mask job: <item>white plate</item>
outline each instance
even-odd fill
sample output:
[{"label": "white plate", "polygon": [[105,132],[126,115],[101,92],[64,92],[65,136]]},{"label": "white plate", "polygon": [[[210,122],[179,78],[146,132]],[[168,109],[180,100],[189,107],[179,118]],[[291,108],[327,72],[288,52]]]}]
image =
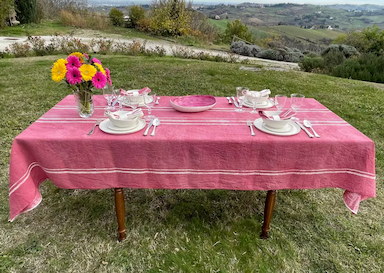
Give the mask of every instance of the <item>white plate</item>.
[{"label": "white plate", "polygon": [[[292,122],[291,122],[287,124],[291,125],[291,129],[289,131],[285,131],[284,133],[284,127],[282,131],[282,132],[273,131],[267,128],[264,124],[262,118],[259,118],[254,121],[254,126],[261,131],[262,131],[269,134],[281,136],[290,136],[295,135],[299,133],[301,129],[297,124]],[[274,129],[273,127],[273,130],[280,130],[278,129]]]},{"label": "white plate", "polygon": [[[264,109],[269,108],[274,106],[274,102],[268,99],[267,101],[261,104],[257,104],[257,109]],[[250,102],[246,100],[243,103],[244,106],[251,108],[253,107],[253,104]]]},{"label": "white plate", "polygon": [[[137,132],[143,129],[146,125],[146,124],[145,120],[141,119],[139,119],[138,125],[134,127],[123,130],[114,130],[110,129],[110,127],[112,124],[113,128],[115,126],[109,121],[111,120],[107,119],[103,121],[102,121],[99,126],[100,130],[106,133],[113,134],[129,134]],[[110,126],[109,123],[111,124]],[[123,128],[118,128],[121,129]]]},{"label": "white plate", "polygon": [[279,133],[285,133],[290,131],[294,128],[293,127],[292,123],[288,123],[282,128],[273,128],[269,126],[263,122],[262,126],[267,130]]}]

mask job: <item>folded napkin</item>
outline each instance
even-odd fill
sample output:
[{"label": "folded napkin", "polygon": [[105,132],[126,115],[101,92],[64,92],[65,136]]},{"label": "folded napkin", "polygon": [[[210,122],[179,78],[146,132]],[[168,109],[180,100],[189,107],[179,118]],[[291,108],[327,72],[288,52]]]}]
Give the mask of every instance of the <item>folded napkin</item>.
[{"label": "folded napkin", "polygon": [[261,96],[259,97],[271,94],[271,91],[268,89],[263,89],[265,90],[257,91],[247,91],[247,95],[252,96]]},{"label": "folded napkin", "polygon": [[294,110],[290,108],[290,109],[285,110],[281,112],[277,115],[268,115],[264,112],[266,111],[259,111],[259,116],[270,120],[287,120],[295,116],[296,114]]},{"label": "folded napkin", "polygon": [[151,89],[147,87],[145,87],[137,91],[127,91],[123,89],[120,89],[120,93],[121,95],[125,95],[132,94],[136,96],[150,93],[151,91]]}]

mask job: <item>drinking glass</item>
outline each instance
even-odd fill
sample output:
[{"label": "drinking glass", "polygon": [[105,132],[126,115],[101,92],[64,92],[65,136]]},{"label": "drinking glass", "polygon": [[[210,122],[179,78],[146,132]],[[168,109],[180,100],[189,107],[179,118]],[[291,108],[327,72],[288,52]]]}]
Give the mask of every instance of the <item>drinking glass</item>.
[{"label": "drinking glass", "polygon": [[291,105],[292,109],[296,112],[301,106],[304,100],[305,96],[303,94],[293,93],[295,94],[291,94]]},{"label": "drinking glass", "polygon": [[145,98],[144,96],[136,96],[133,94],[128,94],[126,98],[127,100],[128,105],[133,109],[131,110],[135,110],[138,106],[140,102],[140,100]]},{"label": "drinking glass", "polygon": [[109,86],[108,83],[103,89],[103,94],[104,98],[106,98],[108,105],[104,110],[108,110],[111,111],[115,110],[115,108],[116,107],[112,106],[112,101],[117,97],[113,86]]},{"label": "drinking glass", "polygon": [[242,108],[245,97],[245,96],[244,92],[243,92],[246,87],[245,88],[241,87],[236,87],[236,95],[239,105],[239,107],[234,110],[237,112],[243,112],[243,109]]},{"label": "drinking glass", "polygon": [[283,108],[286,102],[287,98],[288,97],[284,95],[280,95],[278,94],[276,95],[275,96],[275,105],[278,111],[282,111]]},{"label": "drinking glass", "polygon": [[151,115],[151,108],[155,105],[156,101],[156,93],[150,92],[152,93],[144,95],[144,103],[145,105],[148,109],[148,115],[143,118],[147,121],[148,121],[153,119],[157,117],[153,115]]},{"label": "drinking glass", "polygon": [[250,97],[252,105],[252,109],[254,109],[249,113],[257,113],[256,109],[261,97],[260,95],[256,93],[252,93],[252,95]]}]

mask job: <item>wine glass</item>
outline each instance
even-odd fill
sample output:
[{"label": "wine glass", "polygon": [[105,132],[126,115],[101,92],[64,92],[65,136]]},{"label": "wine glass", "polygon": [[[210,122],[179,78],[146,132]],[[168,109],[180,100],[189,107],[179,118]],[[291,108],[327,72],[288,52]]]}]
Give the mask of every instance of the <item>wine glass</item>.
[{"label": "wine glass", "polygon": [[293,93],[295,94],[291,94],[291,105],[292,109],[296,112],[301,106],[304,100],[305,96],[303,94]]},{"label": "wine glass", "polygon": [[144,101],[144,96],[136,96],[133,94],[128,94],[126,98],[127,98],[127,102],[130,107],[131,107],[133,111],[134,110],[139,106],[141,98],[143,98]]},{"label": "wine glass", "polygon": [[284,95],[280,95],[279,94],[275,95],[275,105],[277,109],[279,112],[282,111],[283,108],[286,102],[287,98],[288,97]]},{"label": "wine glass", "polygon": [[242,107],[244,102],[245,96],[245,94],[246,90],[250,90],[246,87],[236,87],[236,95],[239,105],[239,107],[234,110],[237,112],[243,112],[243,111]]},{"label": "wine glass", "polygon": [[255,114],[253,113],[257,113],[256,109],[261,97],[260,94],[256,93],[252,93],[250,97],[249,98],[251,99],[252,107],[253,110],[249,113]]},{"label": "wine glass", "polygon": [[115,92],[114,87],[107,84],[103,89],[103,94],[104,98],[106,98],[108,105],[109,106],[104,109],[107,110],[112,111],[116,109],[114,108],[116,107],[112,106],[112,101],[117,97]]},{"label": "wine glass", "polygon": [[152,93],[144,95],[144,103],[145,105],[148,109],[148,115],[143,118],[147,121],[149,121],[153,119],[157,117],[153,115],[151,115],[151,108],[155,105],[156,101],[156,93],[150,92]]}]

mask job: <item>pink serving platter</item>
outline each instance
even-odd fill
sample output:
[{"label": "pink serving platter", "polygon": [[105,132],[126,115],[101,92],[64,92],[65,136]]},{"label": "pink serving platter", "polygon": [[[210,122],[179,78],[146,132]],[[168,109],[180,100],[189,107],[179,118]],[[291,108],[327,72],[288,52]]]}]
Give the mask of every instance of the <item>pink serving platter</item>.
[{"label": "pink serving platter", "polygon": [[170,102],[173,108],[181,112],[198,112],[205,111],[211,108],[216,104],[216,100],[215,97],[208,95],[191,95],[189,96],[184,96],[171,99]]}]

